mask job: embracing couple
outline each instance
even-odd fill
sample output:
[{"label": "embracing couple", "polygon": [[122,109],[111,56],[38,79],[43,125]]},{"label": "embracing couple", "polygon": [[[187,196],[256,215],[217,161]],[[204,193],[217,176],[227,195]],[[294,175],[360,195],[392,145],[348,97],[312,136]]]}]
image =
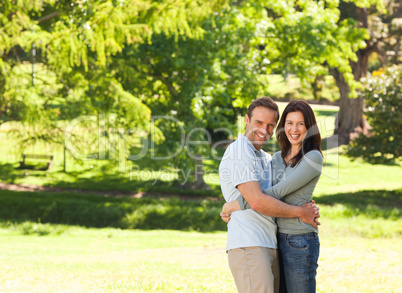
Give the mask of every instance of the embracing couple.
[{"label": "embracing couple", "polygon": [[[223,207],[221,217],[228,225],[227,248],[230,269],[234,278],[239,293],[254,292],[285,292],[294,293],[315,292],[319,252],[318,224],[319,210],[312,200],[313,192],[321,174],[323,159],[321,148],[321,139],[314,113],[309,104],[303,101],[292,101],[285,108],[280,119],[278,107],[271,98],[263,97],[252,102],[245,117],[246,127],[245,134],[238,137],[226,150],[219,167],[220,180],[223,196],[227,202]],[[263,151],[262,147],[273,134],[276,126],[276,137],[281,150],[272,156]]]}]

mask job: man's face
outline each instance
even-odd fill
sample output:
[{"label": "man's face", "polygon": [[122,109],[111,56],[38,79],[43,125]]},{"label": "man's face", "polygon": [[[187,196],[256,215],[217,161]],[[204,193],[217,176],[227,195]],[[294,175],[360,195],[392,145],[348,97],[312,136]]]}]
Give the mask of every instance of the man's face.
[{"label": "man's face", "polygon": [[269,109],[265,107],[256,107],[252,112],[251,118],[248,117],[248,115],[245,116],[246,128],[245,136],[250,140],[257,150],[260,150],[261,148],[273,134],[276,123],[277,114],[276,111]]}]

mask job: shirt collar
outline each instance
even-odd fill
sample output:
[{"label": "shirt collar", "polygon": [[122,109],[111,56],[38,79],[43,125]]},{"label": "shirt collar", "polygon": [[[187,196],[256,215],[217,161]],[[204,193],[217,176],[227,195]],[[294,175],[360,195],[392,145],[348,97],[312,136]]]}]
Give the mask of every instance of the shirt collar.
[{"label": "shirt collar", "polygon": [[245,142],[254,152],[256,154],[259,156],[261,156],[265,153],[264,152],[261,148],[260,151],[255,148],[255,147],[249,139],[245,135],[241,134],[238,137],[240,140]]}]

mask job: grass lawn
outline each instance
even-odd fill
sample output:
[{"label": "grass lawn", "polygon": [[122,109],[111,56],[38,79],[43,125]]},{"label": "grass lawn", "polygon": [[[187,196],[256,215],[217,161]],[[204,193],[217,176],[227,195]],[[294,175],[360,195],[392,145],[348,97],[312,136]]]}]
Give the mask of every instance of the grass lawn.
[{"label": "grass lawn", "polygon": [[[88,229],[70,226],[54,226],[54,229],[64,231],[59,235],[38,236],[34,235],[21,235],[19,227],[0,230],[2,240],[0,244],[0,292],[237,292],[228,267],[225,250],[226,232],[204,233],[167,230],[150,230]],[[402,256],[401,250],[402,238],[376,239],[368,239],[354,235],[332,234],[330,225],[320,230],[321,251],[317,281],[318,285],[317,292],[401,292],[402,284],[400,277],[402,266],[400,260]]]},{"label": "grass lawn", "polygon": [[[222,201],[204,200],[182,200],[174,199],[158,200],[104,197],[99,196],[62,193],[39,193],[0,191],[0,272],[0,292],[236,292],[228,266],[225,250],[226,232],[217,230],[225,229],[219,218],[219,211]],[[321,211],[320,243],[321,247],[318,275],[318,292],[401,292],[402,225],[400,213],[402,205],[402,190],[390,191],[367,190],[351,194],[334,194],[317,198]],[[180,221],[194,225],[201,221],[217,227],[215,231],[205,232],[170,230],[148,230],[109,228],[89,228],[103,223],[105,218],[121,217],[130,221],[130,216],[144,214],[145,218],[141,220],[158,227],[169,227],[184,213],[182,206],[197,217],[186,216]],[[77,221],[80,216],[80,226],[64,224],[72,221]],[[202,218],[202,214],[208,214],[207,218]]]},{"label": "grass lawn", "polygon": [[381,189],[394,190],[402,187],[402,166],[401,162],[392,165],[383,165],[379,164],[375,165],[365,162],[362,160],[351,161],[335,149],[335,150],[324,152],[324,164],[322,174],[314,193],[315,196],[321,196],[341,192],[355,192],[361,190],[379,190]]},{"label": "grass lawn", "polygon": [[224,247],[226,233],[203,233],[162,230],[147,231],[108,229],[89,229],[66,227],[66,231],[61,236],[23,236],[11,230],[0,230],[2,239],[0,257],[1,261],[0,292],[178,292],[230,292],[235,289],[228,269]]}]

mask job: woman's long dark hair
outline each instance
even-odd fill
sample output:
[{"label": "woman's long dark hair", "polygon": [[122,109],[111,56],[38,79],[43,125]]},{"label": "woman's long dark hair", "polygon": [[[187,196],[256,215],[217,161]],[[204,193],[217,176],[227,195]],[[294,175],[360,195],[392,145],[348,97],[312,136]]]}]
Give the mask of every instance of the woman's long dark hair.
[{"label": "woman's long dark hair", "polygon": [[288,139],[285,132],[285,125],[287,114],[293,112],[300,112],[303,114],[306,130],[307,128],[307,133],[302,143],[301,149],[297,155],[290,159],[289,163],[290,163],[292,167],[296,166],[305,154],[312,150],[318,150],[322,155],[321,146],[321,138],[313,110],[307,102],[299,100],[289,102],[284,110],[277,128],[276,133],[277,140],[281,149],[281,156],[284,160],[291,150],[291,144]]}]

